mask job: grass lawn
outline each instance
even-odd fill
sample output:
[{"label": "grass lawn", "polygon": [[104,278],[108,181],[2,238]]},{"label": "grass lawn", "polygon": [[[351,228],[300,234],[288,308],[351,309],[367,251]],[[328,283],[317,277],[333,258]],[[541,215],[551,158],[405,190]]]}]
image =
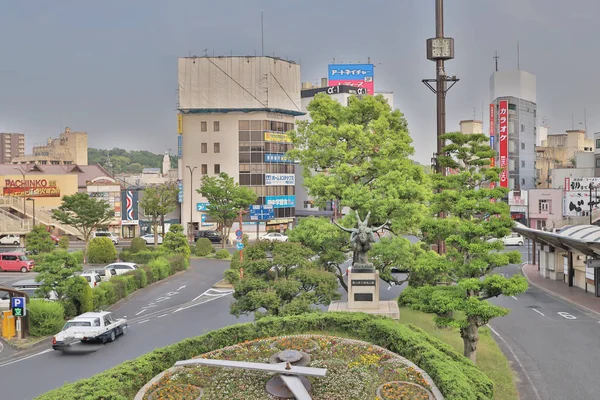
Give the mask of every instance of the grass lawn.
[{"label": "grass lawn", "polygon": [[[508,361],[496,343],[488,328],[480,328],[480,339],[477,352],[477,364],[480,369],[489,376],[495,384],[494,395],[495,400],[519,400],[513,372]],[[433,336],[445,342],[455,348],[461,355],[463,351],[463,342],[459,335],[455,329],[440,329],[435,326],[432,315],[422,313],[405,308],[400,308],[400,322],[404,324],[412,324],[422,329]]]}]

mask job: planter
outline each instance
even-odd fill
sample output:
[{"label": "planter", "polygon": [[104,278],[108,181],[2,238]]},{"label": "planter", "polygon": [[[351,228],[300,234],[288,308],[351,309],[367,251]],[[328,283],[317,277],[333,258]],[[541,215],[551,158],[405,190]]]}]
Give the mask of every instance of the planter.
[{"label": "planter", "polygon": [[158,388],[153,391],[148,395],[147,399],[150,400],[168,399],[177,400],[197,400],[201,399],[203,391],[201,388],[188,384],[170,384]]},{"label": "planter", "polygon": [[400,381],[392,381],[381,385],[377,389],[377,398],[384,400],[435,400],[433,394],[423,387],[412,382]]}]

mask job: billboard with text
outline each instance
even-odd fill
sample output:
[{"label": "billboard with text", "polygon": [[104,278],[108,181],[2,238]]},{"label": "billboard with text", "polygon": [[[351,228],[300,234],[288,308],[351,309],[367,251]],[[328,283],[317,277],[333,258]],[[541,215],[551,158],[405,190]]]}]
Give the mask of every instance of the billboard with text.
[{"label": "billboard with text", "polygon": [[508,152],[509,147],[508,144],[508,100],[500,100],[499,105],[499,113],[498,117],[499,123],[499,153],[500,163],[499,167],[502,169],[500,175],[500,186],[507,188],[509,187],[508,160],[509,155]]},{"label": "billboard with text", "polygon": [[370,95],[374,95],[374,68],[373,64],[330,64],[328,67],[328,86],[347,85],[366,89],[367,93]]}]

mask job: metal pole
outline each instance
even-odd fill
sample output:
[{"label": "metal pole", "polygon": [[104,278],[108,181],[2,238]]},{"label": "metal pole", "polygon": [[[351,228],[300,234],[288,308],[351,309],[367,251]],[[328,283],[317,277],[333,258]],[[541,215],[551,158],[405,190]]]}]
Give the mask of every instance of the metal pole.
[{"label": "metal pole", "polygon": [[197,167],[196,166],[192,167],[188,165],[188,166],[185,167],[190,171],[190,218],[188,226],[188,236],[189,236],[192,241],[193,239],[193,173],[194,171]]},{"label": "metal pole", "polygon": [[593,201],[592,194],[593,184],[590,184],[589,187],[589,197],[590,195],[589,202],[589,224],[592,225],[593,223],[593,218],[592,216],[594,203]]},{"label": "metal pole", "polygon": [[[444,64],[444,59],[436,59],[436,89],[437,111],[437,157],[441,156],[445,145],[445,141],[442,136],[446,133],[445,119],[446,117],[445,104],[446,86]],[[436,0],[436,38],[444,38],[443,0]],[[447,176],[447,169],[439,162],[437,162],[437,172],[443,176]],[[445,241],[438,241],[438,254],[445,254]],[[438,217],[442,219],[446,217],[445,213],[441,212]]]}]

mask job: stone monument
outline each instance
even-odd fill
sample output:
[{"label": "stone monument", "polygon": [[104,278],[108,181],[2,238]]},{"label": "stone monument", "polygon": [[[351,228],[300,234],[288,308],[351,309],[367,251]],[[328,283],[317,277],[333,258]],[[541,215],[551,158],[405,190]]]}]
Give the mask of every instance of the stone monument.
[{"label": "stone monument", "polygon": [[378,231],[388,225],[388,222],[378,227],[369,227],[368,224],[371,213],[369,212],[362,222],[357,211],[358,227],[349,229],[341,226],[335,222],[333,223],[344,231],[351,233],[350,242],[356,256],[355,261],[349,270],[348,275],[348,302],[341,301],[333,302],[329,307],[329,311],[358,311],[388,316],[394,319],[399,319],[399,309],[396,301],[380,301],[379,296],[380,285],[379,272],[374,268],[373,264],[368,262],[367,253],[371,248],[375,240],[374,232]]}]

